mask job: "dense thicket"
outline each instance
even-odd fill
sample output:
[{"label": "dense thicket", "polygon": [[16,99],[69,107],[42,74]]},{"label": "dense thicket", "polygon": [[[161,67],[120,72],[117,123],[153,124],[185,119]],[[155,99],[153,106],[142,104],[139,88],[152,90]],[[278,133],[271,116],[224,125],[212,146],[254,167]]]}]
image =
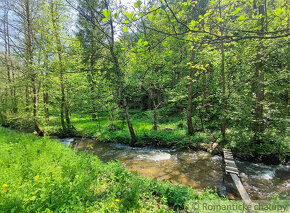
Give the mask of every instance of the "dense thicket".
[{"label": "dense thicket", "polygon": [[[161,141],[165,131],[172,131],[180,135],[170,140],[184,140],[188,144],[195,142],[191,139],[201,132],[207,134],[224,146],[230,146],[246,157],[257,156],[267,159],[275,156],[284,161],[289,152],[287,129],[289,97],[289,7],[286,0],[242,0],[238,1],[220,0],[177,1],[173,0],[139,1],[127,8],[111,0],[11,0],[1,0],[1,40],[4,46],[1,50],[0,123],[7,126],[33,130],[40,135],[58,132],[64,135],[73,135],[81,132],[72,120],[78,118],[90,116],[93,121],[88,128],[100,133],[101,138],[108,134],[119,135],[118,131],[126,131],[126,137],[130,137],[132,145],[145,138],[152,141]],[[139,128],[143,120],[152,123],[152,129]],[[176,129],[162,128],[167,123],[175,123]],[[140,115],[132,117],[137,109]],[[105,116],[108,122],[101,122]]]}]

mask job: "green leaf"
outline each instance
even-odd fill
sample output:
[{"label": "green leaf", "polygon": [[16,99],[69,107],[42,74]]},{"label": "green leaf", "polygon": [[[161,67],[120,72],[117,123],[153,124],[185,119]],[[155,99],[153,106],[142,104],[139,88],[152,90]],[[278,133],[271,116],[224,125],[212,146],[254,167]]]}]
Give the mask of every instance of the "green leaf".
[{"label": "green leaf", "polygon": [[112,16],[115,18],[117,18],[117,13],[116,13]]},{"label": "green leaf", "polygon": [[129,20],[127,19],[123,22],[126,24],[130,23],[129,22]]},{"label": "green leaf", "polygon": [[197,21],[193,20],[189,23],[188,27],[192,30],[194,26],[196,23],[196,22]]},{"label": "green leaf", "polygon": [[243,21],[245,18],[245,16],[243,15],[239,16],[238,19],[239,21]]},{"label": "green leaf", "polygon": [[148,18],[151,22],[152,21],[154,16],[151,12],[148,16]]},{"label": "green leaf", "polygon": [[110,11],[109,10],[105,10],[104,9],[103,14],[106,18],[110,17]]},{"label": "green leaf", "polygon": [[123,32],[127,32],[127,26],[123,26]]},{"label": "green leaf", "polygon": [[186,11],[187,10],[189,6],[187,5],[186,5],[182,7],[182,11]]},{"label": "green leaf", "polygon": [[144,41],[143,45],[144,43],[144,46],[147,46],[149,44],[148,41]]},{"label": "green leaf", "polygon": [[125,14],[128,19],[132,19],[133,15],[133,12],[129,13],[125,11],[123,13]]},{"label": "green leaf", "polygon": [[165,47],[168,46],[168,42],[166,41],[165,41],[161,44]]},{"label": "green leaf", "polygon": [[281,8],[277,8],[275,13],[276,15],[280,15],[282,13],[282,9]]},{"label": "green leaf", "polygon": [[237,8],[232,14],[232,15],[236,15],[241,9],[242,8]]},{"label": "green leaf", "polygon": [[134,2],[134,7],[137,8],[141,5],[141,1],[139,0],[135,3]]},{"label": "green leaf", "polygon": [[217,24],[218,22],[219,24],[222,20],[222,18],[218,18]]},{"label": "green leaf", "polygon": [[143,39],[141,37],[138,41],[138,43],[141,47]]},{"label": "green leaf", "polygon": [[102,21],[105,22],[110,18],[103,18]]}]

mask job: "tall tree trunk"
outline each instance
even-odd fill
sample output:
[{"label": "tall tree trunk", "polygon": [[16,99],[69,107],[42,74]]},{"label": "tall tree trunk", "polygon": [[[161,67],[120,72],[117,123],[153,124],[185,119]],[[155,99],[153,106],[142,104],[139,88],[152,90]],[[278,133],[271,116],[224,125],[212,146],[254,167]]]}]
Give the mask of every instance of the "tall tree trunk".
[{"label": "tall tree trunk", "polygon": [[47,123],[49,120],[49,114],[48,101],[49,97],[47,89],[47,87],[45,84],[43,94],[44,110],[44,117],[46,120]]},{"label": "tall tree trunk", "polygon": [[194,68],[193,69],[195,57],[195,50],[193,46],[191,60],[191,65],[189,79],[188,96],[187,116],[187,121],[188,133],[189,135],[193,135],[194,134],[192,120],[192,108],[193,84]]},{"label": "tall tree trunk", "polygon": [[92,84],[91,88],[91,92],[93,97],[92,98],[93,103],[92,104],[92,120],[95,121],[96,119],[96,111],[95,98],[95,94],[94,96],[95,92],[95,88]]},{"label": "tall tree trunk", "polygon": [[183,68],[182,64],[183,58],[183,48],[182,46],[180,55],[179,70],[179,81],[181,81],[183,72]]},{"label": "tall tree trunk", "polygon": [[[253,129],[255,134],[254,137],[254,141],[257,143],[262,143],[263,141],[264,124],[263,117],[263,111],[264,105],[263,107],[264,95],[264,61],[263,56],[264,58],[262,40],[260,39],[258,44],[256,60],[255,67],[254,84],[255,102],[255,106],[254,110],[255,112],[254,129]],[[259,36],[263,36],[264,32],[264,26],[265,6],[266,5],[262,4],[258,6],[258,12],[259,16],[261,15],[258,22],[261,27],[260,31],[258,32]],[[256,1],[254,1],[254,10],[256,6]]]},{"label": "tall tree trunk", "polygon": [[151,100],[154,114],[153,119],[153,128],[156,133],[158,129],[157,112],[157,108],[154,97],[153,90],[153,86],[151,86],[149,90],[149,96]]},{"label": "tall tree trunk", "polygon": [[[221,68],[222,86],[222,120],[221,129],[222,139],[225,140],[226,134],[226,114],[227,106],[226,91],[225,72],[225,55],[223,35],[224,34],[223,29],[224,28],[220,27],[220,31],[221,35],[220,39],[221,51]],[[219,0],[219,15],[221,19],[222,17],[222,11],[220,3],[221,3]]]},{"label": "tall tree trunk", "polygon": [[[109,21],[111,37],[110,40],[110,45],[109,50],[113,59],[117,76],[118,78],[119,87],[121,99],[123,103],[123,107],[125,111],[125,114],[127,123],[131,137],[132,143],[133,146],[137,141],[137,138],[134,131],[130,118],[128,105],[127,103],[127,99],[125,95],[124,88],[121,75],[119,62],[117,57],[114,51],[114,47],[115,43],[114,39],[115,33],[113,23],[111,18]],[[105,4],[107,9],[108,9],[108,2],[105,0]]]},{"label": "tall tree trunk", "polygon": [[25,111],[28,112],[29,110],[29,93],[30,95],[29,90],[29,88],[26,84],[25,89]]},{"label": "tall tree trunk", "polygon": [[92,120],[95,121],[96,119],[96,105],[95,100],[96,102],[95,86],[96,86],[94,78],[95,73],[94,71],[94,67],[95,61],[93,60],[93,56],[91,56],[90,62],[91,74],[90,72],[91,77],[90,75],[91,90],[92,106]]},{"label": "tall tree trunk", "polygon": [[44,111],[44,117],[47,123],[49,120],[49,115],[48,100],[49,98],[47,81],[48,75],[47,77],[48,73],[48,64],[47,66],[48,56],[46,52],[44,55],[44,66],[45,72],[44,76],[43,91],[43,95]]},{"label": "tall tree trunk", "polygon": [[8,82],[7,86],[10,91],[11,98],[10,102],[12,105],[12,112],[17,113],[18,110],[17,105],[16,90],[15,85],[12,84],[16,81],[15,80],[13,69],[11,71],[12,65],[11,57],[11,53],[10,49],[11,49],[10,43],[10,39],[9,20],[9,2],[6,0],[5,0],[5,4],[3,10],[3,34],[4,38],[5,54],[5,64],[7,71],[7,78]]},{"label": "tall tree trunk", "polygon": [[111,53],[114,60],[115,67],[117,76],[118,78],[120,94],[123,103],[123,107],[125,111],[126,119],[129,130],[131,136],[132,144],[133,146],[137,141],[137,139],[131,122],[129,113],[129,109],[127,104],[127,100],[125,95],[124,90],[122,79],[120,71],[120,68],[118,59],[115,55],[113,48],[111,48]]},{"label": "tall tree trunk", "polygon": [[175,85],[176,75],[175,67],[172,72],[171,86],[171,89],[174,89]]},{"label": "tall tree trunk", "polygon": [[32,22],[32,18],[31,13],[30,4],[29,0],[25,0],[25,5],[26,25],[27,29],[26,34],[26,39],[27,39],[26,43],[28,55],[28,67],[32,84],[33,98],[33,112],[34,128],[37,133],[37,134],[42,136],[44,134],[42,130],[40,129],[37,116],[38,116],[38,98],[37,81],[36,83],[37,78],[37,74],[35,69],[33,65],[34,64],[33,49],[33,37]]},{"label": "tall tree trunk", "polygon": [[225,140],[226,134],[226,115],[227,107],[226,90],[225,73],[225,56],[224,45],[223,38],[221,38],[221,66],[222,84],[222,121],[221,132],[223,140]]},{"label": "tall tree trunk", "polygon": [[[56,3],[51,1],[50,5],[51,13],[51,18],[54,36],[57,44],[57,50],[59,63],[60,71],[61,92],[61,121],[62,129],[70,131],[71,127],[70,117],[70,113],[66,98],[65,89],[65,77],[64,66],[62,56],[62,47],[59,34],[59,27],[57,21],[57,11],[55,7],[57,7]],[[66,125],[65,123],[66,120]]]}]

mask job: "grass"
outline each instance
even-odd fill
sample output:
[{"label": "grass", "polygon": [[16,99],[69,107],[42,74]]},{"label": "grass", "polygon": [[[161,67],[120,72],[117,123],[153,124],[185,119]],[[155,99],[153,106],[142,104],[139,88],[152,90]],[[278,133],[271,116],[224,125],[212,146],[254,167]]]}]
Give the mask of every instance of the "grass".
[{"label": "grass", "polygon": [[[193,136],[187,135],[186,124],[178,117],[171,117],[170,120],[166,119],[160,119],[157,133],[153,130],[152,111],[141,112],[136,110],[131,112],[131,119],[134,130],[138,139],[137,146],[149,146],[172,147],[174,146],[182,148],[187,147],[196,147],[198,143],[203,142],[209,143],[211,140],[210,136],[205,133],[198,132]],[[116,118],[113,119],[106,115],[99,118],[101,120],[93,121],[89,115],[83,116],[77,114],[73,114],[71,119],[72,125],[76,128],[78,136],[87,137],[96,137],[98,140],[106,142],[116,142],[130,144],[131,139],[127,125],[125,120],[121,120]],[[44,127],[49,134],[57,134],[59,131],[60,122],[57,117],[51,117],[50,122]],[[100,129],[98,128],[100,123]]]},{"label": "grass", "polygon": [[0,212],[163,212],[186,211],[188,204],[194,200],[226,200],[209,190],[200,195],[193,188],[176,185],[172,185],[167,182],[146,179],[128,171],[118,162],[110,162],[106,164],[100,161],[97,156],[82,152],[78,152],[65,147],[56,141],[46,137],[40,138],[32,135],[11,131],[0,127]]},{"label": "grass", "polygon": [[[214,137],[215,141],[222,147],[231,148],[235,154],[241,159],[272,164],[287,163],[290,159],[289,155],[290,151],[289,141],[289,137],[285,137],[275,130],[266,132],[263,137],[264,143],[259,145],[253,142],[253,133],[250,129],[237,126],[228,127],[227,132],[227,140],[223,141],[220,132],[218,121],[209,121],[205,123],[206,132],[197,131],[201,129],[200,119],[195,116],[192,117],[194,126],[194,135],[190,136],[187,133],[186,118],[182,114],[174,114],[169,115],[170,110],[162,109],[158,109],[158,132],[153,131],[153,112],[150,110],[146,111],[134,110],[130,110],[131,119],[137,139],[136,146],[148,146],[173,148],[191,148],[202,147],[211,153],[211,147],[200,143],[210,143],[214,139],[208,134],[211,133]],[[45,130],[47,135],[56,135],[59,137],[69,137],[73,136],[86,137],[93,137],[100,141],[107,142],[115,142],[127,144],[131,144],[131,139],[125,119],[115,114],[116,115],[104,114],[94,122],[89,114],[84,115],[80,114],[72,114],[71,119],[71,124],[75,127],[75,131],[70,135],[62,131],[60,123],[59,115],[52,116],[47,124],[40,116],[41,126]],[[29,116],[8,117],[7,127],[24,131],[33,132],[33,122]]]}]

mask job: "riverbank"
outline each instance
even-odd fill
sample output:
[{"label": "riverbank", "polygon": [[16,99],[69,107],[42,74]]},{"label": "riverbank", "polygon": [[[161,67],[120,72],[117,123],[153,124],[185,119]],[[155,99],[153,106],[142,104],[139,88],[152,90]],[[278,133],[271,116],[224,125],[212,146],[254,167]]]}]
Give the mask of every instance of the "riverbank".
[{"label": "riverbank", "polygon": [[[195,133],[191,136],[187,134],[186,123],[181,119],[181,115],[177,115],[169,117],[162,114],[162,111],[158,112],[160,116],[158,123],[158,130],[154,132],[152,121],[152,111],[145,111],[131,110],[131,118],[138,141],[133,146],[142,147],[150,146],[160,148],[172,148],[185,149],[189,148],[195,150],[205,150],[211,153],[220,153],[223,147],[232,149],[234,156],[239,159],[254,162],[260,162],[271,165],[286,164],[290,164],[290,147],[286,139],[282,140],[274,139],[269,136],[262,144],[256,144],[250,140],[254,136],[251,131],[246,132],[241,129],[229,128],[227,133],[228,137],[227,141],[223,141],[221,137],[220,130],[215,127],[209,126],[202,131],[197,122],[195,126]],[[64,132],[60,127],[60,121],[58,116],[51,116],[48,122],[42,121],[42,127],[46,135],[55,136],[60,138],[71,137],[93,138],[101,142],[116,142],[132,146],[131,139],[125,120],[122,118],[111,117],[107,114],[100,115],[94,122],[89,115],[72,114],[71,121],[74,128],[69,132]],[[5,126],[30,132],[33,130],[33,122],[28,119],[22,118],[15,118]]]},{"label": "riverbank", "polygon": [[179,210],[186,210],[186,205],[193,200],[226,200],[209,190],[199,195],[196,190],[189,187],[170,184],[164,181],[161,182],[140,177],[136,174],[129,172],[118,162],[103,163],[98,157],[84,152],[80,152],[67,148],[58,142],[47,137],[37,137],[30,134],[19,133],[0,127],[0,185],[1,189],[0,196],[0,209],[7,213],[11,211],[18,212],[54,211],[61,212],[93,212],[97,210],[101,212],[125,212],[130,211],[161,212],[173,212]]}]

